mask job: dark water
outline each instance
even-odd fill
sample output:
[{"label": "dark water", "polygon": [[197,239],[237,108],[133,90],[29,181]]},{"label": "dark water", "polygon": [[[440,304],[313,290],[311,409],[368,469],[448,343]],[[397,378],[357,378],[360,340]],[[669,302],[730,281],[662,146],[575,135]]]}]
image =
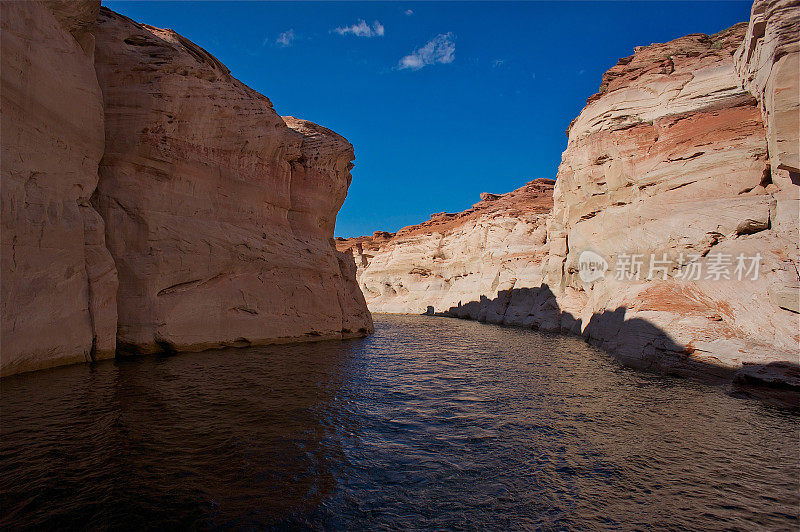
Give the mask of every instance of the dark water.
[{"label": "dark water", "polygon": [[719,388],[626,370],[578,339],[441,318],[376,316],[376,336],[361,340],[141,358],[65,368],[8,378],[1,381],[0,525],[3,529],[144,528],[489,529],[590,529],[595,528],[798,529],[799,479],[799,417],[757,402],[729,397]]}]

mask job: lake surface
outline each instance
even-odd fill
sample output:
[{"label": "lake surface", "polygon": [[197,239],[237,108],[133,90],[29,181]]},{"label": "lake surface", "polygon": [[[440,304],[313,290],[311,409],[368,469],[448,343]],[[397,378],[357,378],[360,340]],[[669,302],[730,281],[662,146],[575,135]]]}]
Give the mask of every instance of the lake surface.
[{"label": "lake surface", "polygon": [[367,339],[127,359],[57,369],[3,379],[0,383],[0,528],[148,528],[483,529],[691,528],[714,529],[798,529],[800,416],[758,402],[727,396],[721,388],[624,369],[580,339],[443,318],[376,316],[376,334]]}]

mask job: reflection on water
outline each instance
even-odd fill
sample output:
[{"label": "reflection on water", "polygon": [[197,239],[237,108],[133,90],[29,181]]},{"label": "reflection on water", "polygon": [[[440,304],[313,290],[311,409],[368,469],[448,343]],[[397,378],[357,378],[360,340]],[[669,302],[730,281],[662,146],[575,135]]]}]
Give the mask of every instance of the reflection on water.
[{"label": "reflection on water", "polygon": [[0,385],[0,503],[2,528],[150,528],[251,528],[260,526],[330,528],[455,528],[486,529],[685,526],[711,528],[798,528],[798,416],[751,401],[728,397],[718,388],[626,370],[578,339],[442,318],[376,316],[376,335],[362,340],[217,351],[162,357],[146,357],[51,370],[4,379]]}]

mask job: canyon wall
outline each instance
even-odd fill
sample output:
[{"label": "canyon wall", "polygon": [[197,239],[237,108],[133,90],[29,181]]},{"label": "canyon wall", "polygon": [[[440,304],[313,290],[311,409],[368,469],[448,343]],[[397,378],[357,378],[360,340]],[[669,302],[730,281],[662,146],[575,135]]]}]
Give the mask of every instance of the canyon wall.
[{"label": "canyon wall", "polygon": [[800,71],[800,1],[794,0],[757,0],[753,5],[750,19],[744,39],[735,54],[736,69],[745,87],[758,98],[766,127],[773,181],[783,189],[793,190],[789,184],[800,185],[800,164],[798,157],[800,138],[800,84],[798,78]]},{"label": "canyon wall", "polygon": [[[547,268],[549,286],[554,287],[562,328],[581,333],[630,364],[680,374],[721,378],[747,365],[756,372],[776,362],[797,362],[798,330],[798,274],[797,209],[784,208],[779,199],[784,192],[797,195],[797,187],[790,182],[775,183],[760,103],[738,78],[733,57],[748,31],[748,24],[740,24],[713,36],[691,35],[666,43],[641,48],[606,73],[601,87],[570,127],[568,146],[562,157],[555,190],[555,207],[548,226],[550,246]],[[608,260],[609,269],[603,278],[581,277],[581,257],[589,250]],[[785,374],[781,378],[797,380],[797,376]]]},{"label": "canyon wall", "polygon": [[233,78],[227,68],[203,49],[174,32],[140,24],[99,6],[99,2],[70,1],[53,3],[14,2],[2,3],[2,375],[112,356],[118,350],[135,353],[167,352],[368,335],[374,328],[356,281],[351,255],[335,251],[332,228],[351,181],[353,148],[342,136],[308,121],[278,115],[268,99]]},{"label": "canyon wall", "polygon": [[104,98],[106,141],[95,202],[106,223],[106,238],[120,275],[118,341],[123,349],[144,352],[167,350],[199,350],[212,347],[250,345],[311,338],[336,338],[364,334],[371,330],[370,318],[331,243],[335,218],[348,190],[353,148],[343,137],[309,122],[279,116],[268,99],[233,78],[227,68],[210,54],[173,31],[141,24],[102,8],[97,28],[97,71]]},{"label": "canyon wall", "polygon": [[[448,247],[466,250],[462,261],[476,279],[499,279],[497,283],[475,283],[445,299],[440,283],[430,285],[431,294],[400,295],[397,286],[419,286],[416,273],[436,266],[428,244],[424,256],[414,243],[439,240],[439,231],[419,232],[402,247],[396,237],[352,243],[362,286],[372,311],[418,313],[430,304],[437,314],[581,334],[629,365],[713,381],[774,382],[800,387],[798,365],[800,279],[798,275],[797,72],[798,2],[756,2],[751,20],[714,35],[692,34],[667,43],[639,47],[605,74],[600,88],[568,129],[569,140],[558,172],[544,246],[540,236],[511,242],[488,221],[483,233],[491,240],[472,247],[463,235],[451,235]],[[497,268],[491,257],[517,253],[527,258],[524,269]],[[513,217],[502,222],[513,227]],[[484,249],[495,249],[484,259]]]},{"label": "canyon wall", "polygon": [[[502,195],[487,193],[481,194],[481,201],[462,213],[435,213],[428,222],[400,229],[396,234],[377,232],[372,236],[337,240],[338,249],[353,252],[358,270],[357,279],[372,312],[400,313],[424,313],[431,305],[436,311],[467,303],[481,297],[493,299],[501,291],[515,288],[538,286],[542,283],[542,259],[546,253],[546,218],[552,207],[553,180],[537,179],[514,191]],[[482,320],[491,309],[487,306],[480,310],[473,304]]]},{"label": "canyon wall", "polygon": [[98,181],[98,166],[104,147],[102,98],[94,68],[93,28],[101,2],[65,4],[30,2],[1,2],[2,31],[1,97],[2,103],[1,159],[2,163],[2,326],[0,348],[3,375],[45,367],[114,356],[116,319],[116,274],[111,256],[105,247],[103,221],[89,202]]}]

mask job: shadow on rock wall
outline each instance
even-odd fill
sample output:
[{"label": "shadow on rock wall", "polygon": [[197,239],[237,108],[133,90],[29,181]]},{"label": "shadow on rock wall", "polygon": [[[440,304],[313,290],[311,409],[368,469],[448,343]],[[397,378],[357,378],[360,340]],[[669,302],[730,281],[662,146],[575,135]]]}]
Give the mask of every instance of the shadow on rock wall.
[{"label": "shadow on rock wall", "polygon": [[622,307],[593,314],[584,327],[582,319],[560,308],[556,296],[546,283],[539,287],[502,290],[493,300],[482,295],[480,300],[463,303],[436,314],[430,306],[425,314],[475,320],[488,323],[530,328],[547,332],[568,332],[582,336],[590,343],[613,355],[623,365],[643,370],[695,379],[708,383],[727,386],[730,392],[737,395],[757,397],[779,405],[800,408],[800,366],[795,361],[775,362],[768,364],[746,364],[738,369],[712,363],[694,356],[695,350],[679,343],[665,331],[649,321],[638,317],[626,318],[627,308]]}]

